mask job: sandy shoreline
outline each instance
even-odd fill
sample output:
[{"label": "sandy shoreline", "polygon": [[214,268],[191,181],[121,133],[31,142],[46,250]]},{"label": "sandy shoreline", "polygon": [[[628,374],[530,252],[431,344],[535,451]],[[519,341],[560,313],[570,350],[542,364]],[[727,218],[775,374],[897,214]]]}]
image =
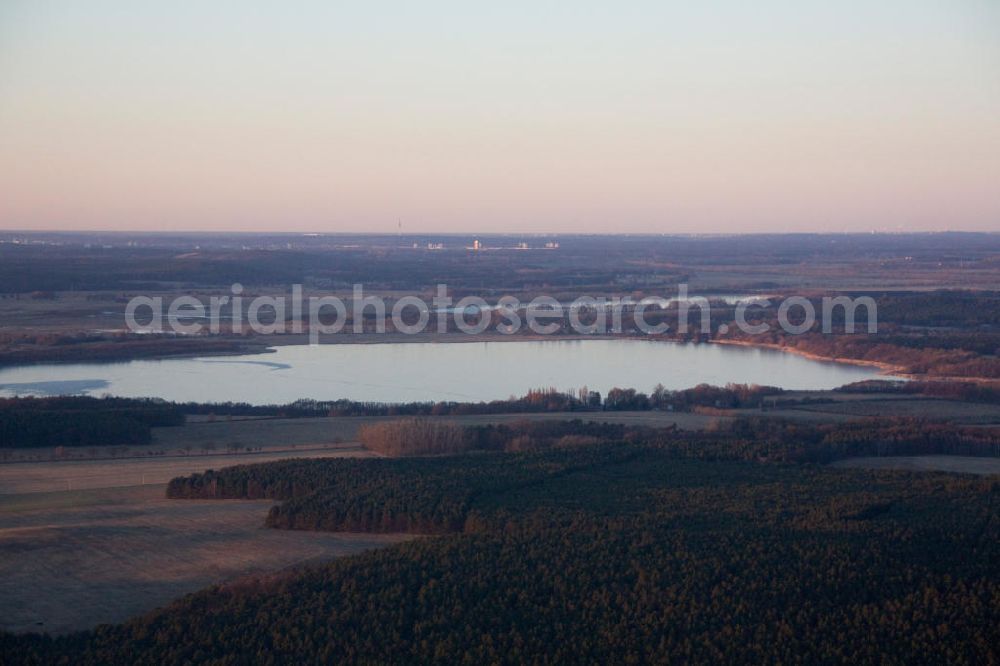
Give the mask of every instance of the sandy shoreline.
[{"label": "sandy shoreline", "polygon": [[[710,344],[715,344],[772,350],[792,354],[812,360],[878,368],[880,370],[880,374],[900,378],[913,379],[919,376],[907,373],[905,367],[877,361],[836,357],[828,357],[791,347],[767,343],[757,343],[748,341],[732,340],[711,340]],[[970,381],[975,378],[963,378]]]}]

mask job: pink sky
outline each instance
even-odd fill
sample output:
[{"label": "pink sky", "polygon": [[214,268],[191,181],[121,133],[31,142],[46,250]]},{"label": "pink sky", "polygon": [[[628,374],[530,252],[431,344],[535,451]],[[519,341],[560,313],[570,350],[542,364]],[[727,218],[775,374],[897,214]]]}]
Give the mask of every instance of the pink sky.
[{"label": "pink sky", "polygon": [[78,3],[13,0],[0,9],[0,229],[394,231],[400,217],[406,231],[693,232],[1000,229],[1000,8],[986,1],[860,3],[722,2],[698,10],[687,3],[634,3],[628,11],[603,3],[513,5],[486,10],[455,2],[397,4],[392,10],[305,3],[293,13],[274,3],[168,3],[157,9],[113,2]]}]

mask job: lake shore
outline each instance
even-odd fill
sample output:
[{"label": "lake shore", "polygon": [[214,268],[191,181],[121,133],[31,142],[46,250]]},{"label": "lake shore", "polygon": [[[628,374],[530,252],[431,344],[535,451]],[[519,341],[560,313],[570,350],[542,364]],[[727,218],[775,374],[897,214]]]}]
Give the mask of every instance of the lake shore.
[{"label": "lake shore", "polygon": [[[711,344],[766,349],[788,353],[812,360],[878,368],[881,374],[901,378],[912,379],[922,377],[908,372],[906,367],[878,361],[825,356],[792,347],[774,344],[737,340],[727,340],[717,339],[711,341]],[[964,378],[968,380],[975,378]]]},{"label": "lake shore", "polygon": [[[116,363],[140,360],[157,360],[225,357],[274,353],[278,347],[312,345],[308,332],[255,337],[225,336],[206,338],[192,338],[178,346],[181,338],[173,337],[165,340],[162,351],[150,347],[149,340],[143,340],[141,350],[127,342],[114,342],[115,349],[110,353],[90,362],[99,363]],[[457,332],[441,333],[432,331],[415,334],[407,334],[395,332],[377,333],[341,333],[320,337],[319,345],[350,345],[419,344],[509,343],[526,342],[604,340],[626,340],[681,344],[686,342],[649,336],[600,334],[587,335],[577,334],[544,335],[533,333],[502,334],[493,330],[474,335]],[[827,356],[788,346],[744,340],[714,339],[700,344],[710,344],[765,349],[787,353],[811,360],[877,368],[881,374],[901,379],[932,379],[940,381],[966,381],[987,382],[996,381],[986,377],[945,376],[910,373],[905,366],[874,360]],[[63,365],[83,362],[76,355],[65,357],[66,346],[54,346],[50,349],[35,349],[24,361],[18,361],[16,353],[8,353],[0,362],[0,369],[44,365]],[[232,345],[225,349],[219,349],[220,343]]]},{"label": "lake shore", "polygon": [[[676,342],[644,337],[578,336],[526,336],[515,339],[471,336],[431,339],[412,336],[402,342],[375,335],[364,338],[369,344],[341,345],[274,345],[265,357],[256,353],[239,356],[173,358],[161,362],[146,359],[113,367],[85,364],[0,370],[0,388],[10,393],[78,391],[68,385],[74,382],[102,383],[96,388],[83,388],[93,394],[105,391],[124,397],[155,397],[182,402],[210,402],[224,400],[254,404],[285,404],[300,399],[406,402],[425,401],[475,402],[508,399],[541,388],[575,392],[585,386],[605,394],[613,388],[630,388],[647,393],[660,383],[670,390],[683,390],[702,384],[772,384],[777,381],[782,388],[804,390],[830,389],[877,376],[873,370],[852,364],[822,363],[769,351],[752,353],[720,345]],[[169,368],[178,371],[179,380],[164,386],[153,379]],[[520,345],[499,342],[526,342]]]}]

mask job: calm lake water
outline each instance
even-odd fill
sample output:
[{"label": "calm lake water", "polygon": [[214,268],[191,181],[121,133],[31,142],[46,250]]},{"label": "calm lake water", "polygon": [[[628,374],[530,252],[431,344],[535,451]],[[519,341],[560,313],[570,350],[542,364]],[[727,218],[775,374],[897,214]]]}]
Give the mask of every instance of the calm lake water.
[{"label": "calm lake water", "polygon": [[277,347],[273,353],[252,355],[84,364],[26,366],[0,370],[0,395],[108,394],[129,397],[158,397],[175,401],[271,403],[286,403],[302,398],[393,402],[414,401],[478,401],[520,396],[532,388],[549,387],[565,390],[587,386],[604,394],[614,386],[650,392],[658,382],[670,389],[688,388],[703,383],[722,385],[730,382],[774,385],[789,389],[827,389],[878,376],[873,368],[816,361],[777,351],[717,345],[679,344],[638,340],[577,340],[565,341],[351,344]]}]

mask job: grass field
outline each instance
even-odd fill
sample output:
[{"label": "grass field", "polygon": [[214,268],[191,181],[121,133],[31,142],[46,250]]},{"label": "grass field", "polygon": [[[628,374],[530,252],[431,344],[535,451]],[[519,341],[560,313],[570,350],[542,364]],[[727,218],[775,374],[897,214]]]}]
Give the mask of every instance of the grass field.
[{"label": "grass field", "polygon": [[263,522],[271,501],[172,501],[164,499],[163,485],[110,490],[0,497],[0,629],[11,631],[45,631],[56,634],[124,620],[211,584],[275,571],[389,544],[406,537],[391,535],[353,535],[264,529]]}]

